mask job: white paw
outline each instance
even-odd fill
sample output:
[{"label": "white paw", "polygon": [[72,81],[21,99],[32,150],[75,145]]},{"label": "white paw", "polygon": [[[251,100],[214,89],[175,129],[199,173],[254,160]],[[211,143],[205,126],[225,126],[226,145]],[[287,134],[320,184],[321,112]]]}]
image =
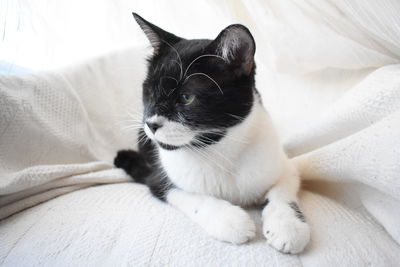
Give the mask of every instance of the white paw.
[{"label": "white paw", "polygon": [[302,216],[301,212],[296,211],[296,206],[291,206],[285,203],[273,204],[275,203],[269,203],[264,209],[262,214],[263,218],[263,233],[266,238],[268,244],[280,251],[284,253],[296,254],[302,251],[308,243],[310,239],[310,229],[308,224],[307,224]]},{"label": "white paw", "polygon": [[206,211],[207,215],[207,221],[203,221],[202,226],[210,235],[219,240],[229,242],[235,244],[241,244],[247,242],[255,236],[256,228],[254,222],[246,212],[238,206],[234,206],[228,202],[224,201],[218,201],[218,203],[213,203],[213,207]]}]

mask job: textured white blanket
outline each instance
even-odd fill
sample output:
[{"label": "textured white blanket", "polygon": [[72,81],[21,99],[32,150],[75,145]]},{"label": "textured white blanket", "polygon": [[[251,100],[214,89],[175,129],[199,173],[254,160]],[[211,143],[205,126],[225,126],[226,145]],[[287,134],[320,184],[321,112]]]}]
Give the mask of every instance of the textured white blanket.
[{"label": "textured white blanket", "polygon": [[[219,21],[243,22],[253,31],[257,41],[258,87],[282,137],[287,151],[297,163],[305,180],[300,203],[312,227],[312,242],[301,256],[282,255],[267,246],[259,233],[257,239],[245,246],[235,246],[212,240],[180,213],[152,198],[144,186],[126,182],[130,180],[122,171],[112,168],[112,159],[119,148],[135,147],[136,131],[129,127],[131,119],[141,117],[141,83],[144,78],[146,49],[144,45],[121,51],[66,69],[20,76],[0,75],[0,220],[0,264],[7,266],[77,266],[121,265],[148,266],[172,265],[187,266],[298,266],[396,266],[400,250],[400,22],[398,1],[326,1],[315,4],[311,1],[233,1],[229,6],[214,2],[208,4],[216,13],[225,15]],[[169,1],[165,9],[173,12],[174,6],[185,7],[188,13],[196,13],[198,6]],[[195,37],[191,28],[175,21],[175,33]],[[162,19],[157,20],[157,12],[149,12],[149,19],[163,27]],[[251,211],[252,215],[259,220],[257,212]]]}]

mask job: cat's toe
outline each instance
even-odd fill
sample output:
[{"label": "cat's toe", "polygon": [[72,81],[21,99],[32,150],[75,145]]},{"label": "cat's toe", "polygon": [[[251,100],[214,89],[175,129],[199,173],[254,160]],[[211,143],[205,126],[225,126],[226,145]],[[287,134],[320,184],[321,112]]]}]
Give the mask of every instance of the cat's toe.
[{"label": "cat's toe", "polygon": [[310,239],[310,227],[305,221],[300,219],[290,209],[282,208],[271,209],[268,213],[268,210],[263,212],[263,232],[268,244],[280,251],[284,253],[297,254],[304,250]]},{"label": "cat's toe", "polygon": [[310,237],[310,232],[308,224],[303,222],[299,223],[289,220],[285,222],[280,226],[274,226],[267,228],[270,233],[269,235],[264,232],[264,234],[266,237],[267,243],[276,249],[284,253],[297,254],[304,250],[305,246],[308,244]]}]

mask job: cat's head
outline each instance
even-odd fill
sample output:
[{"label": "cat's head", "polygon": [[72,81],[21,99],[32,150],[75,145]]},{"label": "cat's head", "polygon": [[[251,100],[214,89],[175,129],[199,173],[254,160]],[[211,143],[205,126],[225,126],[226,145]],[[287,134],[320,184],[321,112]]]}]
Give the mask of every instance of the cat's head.
[{"label": "cat's head", "polygon": [[153,54],[149,59],[147,76],[143,84],[144,122],[144,127],[146,135],[164,149],[170,150],[190,146],[202,147],[219,141],[229,128],[239,124],[250,112],[254,102],[254,87],[255,65],[254,61],[255,43],[251,34],[245,26],[237,24],[228,26],[219,34],[215,40],[197,39],[189,40],[175,36],[148,22],[135,13],[134,18],[147,36],[153,48]]}]

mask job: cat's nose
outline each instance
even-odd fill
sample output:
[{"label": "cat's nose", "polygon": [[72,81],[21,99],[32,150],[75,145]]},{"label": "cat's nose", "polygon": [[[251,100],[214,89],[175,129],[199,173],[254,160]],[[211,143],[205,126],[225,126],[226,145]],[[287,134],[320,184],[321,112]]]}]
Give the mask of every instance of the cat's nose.
[{"label": "cat's nose", "polygon": [[157,123],[154,123],[146,122],[147,125],[153,134],[155,134],[156,130],[160,128],[162,125]]}]

